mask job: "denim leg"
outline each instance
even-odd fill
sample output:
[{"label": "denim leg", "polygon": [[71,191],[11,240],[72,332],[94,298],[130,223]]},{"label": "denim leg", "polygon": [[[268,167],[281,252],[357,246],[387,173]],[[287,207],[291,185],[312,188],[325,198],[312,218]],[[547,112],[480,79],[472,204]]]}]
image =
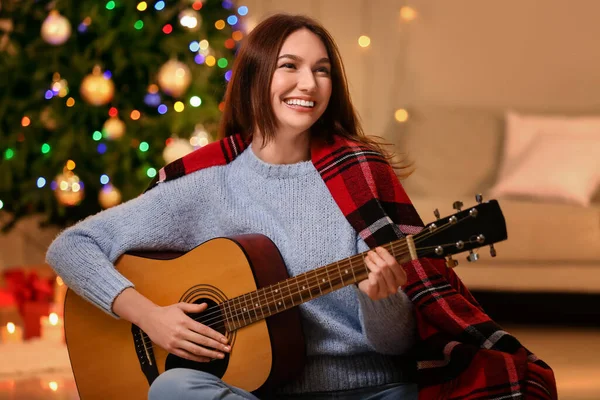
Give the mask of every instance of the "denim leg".
[{"label": "denim leg", "polygon": [[385,389],[365,398],[365,400],[418,400],[418,388],[416,384],[410,383],[405,384],[401,384],[390,388]]},{"label": "denim leg", "polygon": [[208,373],[191,369],[181,368],[174,368],[163,373],[152,383],[148,395],[148,400],[166,400],[170,399],[183,400],[210,400],[214,399],[227,400],[259,400],[255,396],[248,392],[239,388],[226,384],[220,379]]}]

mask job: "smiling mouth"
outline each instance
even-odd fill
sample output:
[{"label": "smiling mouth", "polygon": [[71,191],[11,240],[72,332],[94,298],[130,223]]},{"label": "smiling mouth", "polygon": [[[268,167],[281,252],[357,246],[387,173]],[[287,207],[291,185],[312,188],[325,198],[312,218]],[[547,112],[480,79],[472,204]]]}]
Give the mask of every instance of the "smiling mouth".
[{"label": "smiling mouth", "polygon": [[291,99],[287,100],[284,100],[284,103],[289,106],[296,106],[308,109],[311,109],[315,107],[316,103],[315,101],[304,100],[296,99]]}]

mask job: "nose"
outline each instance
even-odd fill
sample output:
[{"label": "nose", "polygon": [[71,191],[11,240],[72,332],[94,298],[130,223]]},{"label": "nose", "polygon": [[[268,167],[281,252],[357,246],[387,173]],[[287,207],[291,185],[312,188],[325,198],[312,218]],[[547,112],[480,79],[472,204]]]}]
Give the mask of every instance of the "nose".
[{"label": "nose", "polygon": [[306,92],[312,92],[317,88],[317,83],[315,77],[313,73],[310,69],[302,69],[298,75],[298,81],[297,85],[299,90]]}]

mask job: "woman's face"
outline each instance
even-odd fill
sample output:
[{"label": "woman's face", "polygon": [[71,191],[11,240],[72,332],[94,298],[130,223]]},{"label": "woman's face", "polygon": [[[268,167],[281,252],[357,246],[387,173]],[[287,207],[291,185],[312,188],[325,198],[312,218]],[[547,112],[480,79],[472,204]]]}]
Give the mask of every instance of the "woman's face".
[{"label": "woman's face", "polygon": [[331,95],[332,87],[330,73],[331,67],[326,48],[318,36],[306,29],[301,29],[289,35],[285,41],[278,56],[276,68],[273,77],[270,91],[273,110],[278,124],[278,134],[295,135],[306,132],[316,122],[326,109]]}]

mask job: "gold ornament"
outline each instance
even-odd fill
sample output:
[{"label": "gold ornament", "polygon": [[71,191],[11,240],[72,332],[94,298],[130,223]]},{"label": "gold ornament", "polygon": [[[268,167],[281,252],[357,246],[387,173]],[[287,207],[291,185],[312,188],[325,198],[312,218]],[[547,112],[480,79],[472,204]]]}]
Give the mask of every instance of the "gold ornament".
[{"label": "gold ornament", "polygon": [[125,123],[117,117],[110,117],[103,125],[102,132],[104,137],[110,140],[115,140],[120,138],[124,135],[126,128]]},{"label": "gold ornament", "polygon": [[62,174],[57,175],[55,179],[57,186],[54,192],[56,197],[60,204],[67,206],[76,206],[84,199],[84,189],[79,177],[71,171],[65,168]]},{"label": "gold ornament", "polygon": [[163,151],[163,158],[167,164],[172,162],[186,155],[194,150],[194,149],[190,144],[188,140],[183,139],[179,138],[175,138],[175,139],[171,141],[169,145],[167,145]]},{"label": "gold ornament", "polygon": [[86,76],[81,83],[80,92],[85,101],[93,105],[97,106],[106,104],[111,101],[114,95],[114,85],[111,79],[106,78],[102,75],[100,66],[95,66],[92,73]]},{"label": "gold ornament", "polygon": [[180,12],[178,16],[181,25],[191,31],[197,31],[201,27],[202,23],[202,19],[199,13],[192,9],[187,9]]},{"label": "gold ornament", "polygon": [[52,10],[41,25],[41,37],[48,43],[54,45],[60,45],[66,42],[69,38],[71,34],[71,25],[68,19],[63,16],[56,10]]},{"label": "gold ornament", "polygon": [[185,93],[191,82],[191,72],[187,65],[176,60],[169,60],[159,70],[157,79],[160,87],[164,92],[174,97],[179,97]]},{"label": "gold ornament", "polygon": [[102,208],[106,209],[117,205],[121,203],[122,197],[120,191],[111,184],[108,184],[103,186],[99,193],[99,197],[98,199],[100,204]]}]

